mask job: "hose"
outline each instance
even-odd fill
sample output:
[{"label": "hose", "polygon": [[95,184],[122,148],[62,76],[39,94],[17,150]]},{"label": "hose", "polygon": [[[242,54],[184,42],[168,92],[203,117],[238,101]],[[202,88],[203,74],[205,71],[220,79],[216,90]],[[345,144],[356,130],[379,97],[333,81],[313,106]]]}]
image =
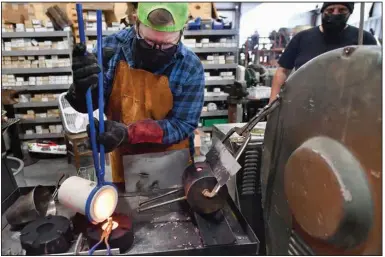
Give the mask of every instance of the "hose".
[{"label": "hose", "polygon": [[23,169],[24,167],[24,162],[21,160],[17,158],[9,156],[5,157],[10,160],[12,160],[18,162],[20,165],[18,169],[11,168],[12,171],[14,176],[18,175]]}]

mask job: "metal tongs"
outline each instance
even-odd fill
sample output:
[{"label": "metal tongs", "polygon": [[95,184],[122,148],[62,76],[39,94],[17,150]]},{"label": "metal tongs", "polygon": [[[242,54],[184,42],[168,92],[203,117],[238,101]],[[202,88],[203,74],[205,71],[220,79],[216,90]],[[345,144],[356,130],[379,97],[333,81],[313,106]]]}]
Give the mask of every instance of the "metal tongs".
[{"label": "metal tongs", "polygon": [[[281,97],[277,95],[276,99],[267,105],[261,110],[246,124],[242,128],[237,127],[231,128],[229,132],[220,141],[215,144],[206,156],[206,160],[212,167],[212,169],[217,180],[218,181],[215,187],[210,191],[206,189],[201,193],[208,198],[212,198],[217,195],[222,186],[226,184],[229,179],[237,173],[239,169],[235,169],[233,165],[229,167],[225,167],[226,171],[223,167],[218,168],[215,166],[220,166],[224,164],[219,165],[217,159],[225,159],[230,160],[231,158],[224,158],[220,155],[226,154],[226,152],[219,148],[224,148],[224,143],[235,133],[245,138],[244,142],[232,158],[238,161],[251,139],[251,131],[259,122],[273,111],[279,106]],[[215,159],[215,161],[210,161],[210,158]]]},{"label": "metal tongs", "polygon": [[[89,119],[90,135],[93,159],[97,178],[98,188],[105,184],[104,178],[105,174],[105,152],[104,147],[101,143],[99,146],[99,154],[97,150],[96,138],[96,134],[93,113],[93,106],[92,101],[91,88],[88,88],[86,95],[86,101],[88,117]],[[104,133],[104,110],[103,73],[103,69],[102,36],[102,13],[101,9],[96,11],[97,17],[97,56],[98,64],[101,70],[101,71],[98,75],[98,97],[99,119],[99,133]],[[84,29],[83,13],[81,4],[76,4],[76,8],[78,20],[79,33],[80,43],[85,45],[86,41]]]}]

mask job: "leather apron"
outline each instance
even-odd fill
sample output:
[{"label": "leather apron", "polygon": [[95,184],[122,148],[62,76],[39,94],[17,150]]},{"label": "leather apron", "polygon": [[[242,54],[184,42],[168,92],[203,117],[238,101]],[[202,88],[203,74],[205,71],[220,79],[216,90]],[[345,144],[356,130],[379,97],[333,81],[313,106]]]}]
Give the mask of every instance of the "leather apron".
[{"label": "leather apron", "polygon": [[[125,188],[126,192],[143,192],[157,188],[163,189],[181,185],[181,180],[182,174],[190,159],[189,146],[189,141],[187,137],[186,139],[178,143],[172,145],[154,144],[134,144],[122,146],[111,153],[110,157],[112,173],[112,182],[117,183],[125,182]],[[112,91],[110,95],[106,112],[108,119],[120,122],[128,126],[133,123],[146,119],[159,120],[165,119],[168,114],[173,109],[173,96],[169,86],[169,82],[167,77],[163,75],[157,75],[147,71],[138,69],[133,69],[125,61],[120,61],[116,68]]]}]

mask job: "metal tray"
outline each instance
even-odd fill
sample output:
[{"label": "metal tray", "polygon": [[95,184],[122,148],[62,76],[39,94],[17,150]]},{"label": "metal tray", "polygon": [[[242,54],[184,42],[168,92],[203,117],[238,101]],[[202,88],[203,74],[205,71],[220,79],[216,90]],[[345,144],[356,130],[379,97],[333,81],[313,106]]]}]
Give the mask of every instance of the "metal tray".
[{"label": "metal tray", "polygon": [[[259,241],[241,213],[239,211],[230,196],[222,211],[225,219],[236,240],[234,244],[226,245],[215,245],[207,246],[202,242],[200,231],[197,227],[186,203],[177,203],[150,211],[141,213],[135,211],[139,203],[164,192],[143,196],[128,194],[120,195],[116,211],[122,213],[128,214],[133,216],[134,234],[135,238],[133,246],[125,253],[120,253],[120,255],[226,255],[255,255],[258,251],[259,245]],[[20,232],[10,231],[10,225],[2,225],[2,254],[9,254],[9,249],[12,249],[12,253],[22,252],[19,240]],[[76,214],[57,203],[57,214],[70,218]],[[31,188],[23,188],[15,191],[13,195],[8,198],[8,201],[15,201],[19,196],[28,192]],[[73,245],[69,251],[60,255],[74,255],[74,239]],[[2,217],[3,224],[7,222]],[[8,203],[2,206],[12,205]]]}]

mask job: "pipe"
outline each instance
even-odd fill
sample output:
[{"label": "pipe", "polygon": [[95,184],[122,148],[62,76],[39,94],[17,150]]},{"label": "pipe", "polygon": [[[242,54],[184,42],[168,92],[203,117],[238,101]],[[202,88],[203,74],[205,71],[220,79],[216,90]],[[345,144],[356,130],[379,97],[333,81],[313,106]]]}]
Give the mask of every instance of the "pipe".
[{"label": "pipe", "polygon": [[364,18],[365,2],[361,2],[360,15],[359,32],[358,45],[363,45],[363,32]]},{"label": "pipe", "polygon": [[24,162],[21,160],[17,158],[9,156],[7,156],[6,159],[14,161],[20,164],[18,168],[17,169],[11,168],[12,171],[14,176],[18,175],[23,169],[24,167]]}]

